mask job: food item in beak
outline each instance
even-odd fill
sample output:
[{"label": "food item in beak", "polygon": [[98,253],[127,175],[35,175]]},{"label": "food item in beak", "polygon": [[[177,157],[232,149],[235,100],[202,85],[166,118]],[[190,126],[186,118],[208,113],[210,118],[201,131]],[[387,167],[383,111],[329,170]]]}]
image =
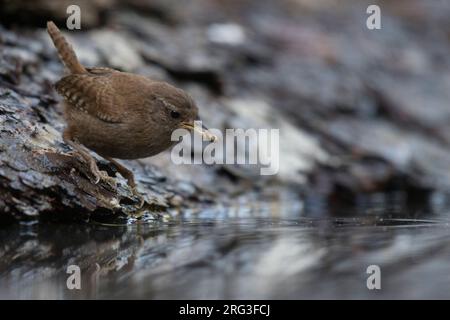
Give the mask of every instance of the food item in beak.
[{"label": "food item in beak", "polygon": [[181,127],[190,130],[195,131],[204,137],[208,141],[213,142],[217,141],[217,137],[211,133],[207,127],[202,124],[200,127],[196,122],[194,124],[185,122],[183,123],[182,123]]}]

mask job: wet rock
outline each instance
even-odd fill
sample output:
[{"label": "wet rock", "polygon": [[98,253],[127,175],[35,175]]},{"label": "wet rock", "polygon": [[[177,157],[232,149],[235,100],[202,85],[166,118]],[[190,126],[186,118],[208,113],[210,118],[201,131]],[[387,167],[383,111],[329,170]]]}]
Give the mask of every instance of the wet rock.
[{"label": "wet rock", "polygon": [[[100,30],[90,32],[90,42],[95,44],[95,46],[103,57],[107,64],[113,68],[129,72],[134,72],[144,65],[141,57],[133,46],[126,38],[115,32],[106,30]],[[112,51],[115,54],[111,54]]]},{"label": "wet rock", "polygon": [[[14,39],[21,39],[21,36],[9,37],[8,45],[3,44],[4,58],[13,57],[23,66],[34,65],[39,69],[47,72],[32,74],[25,72],[23,68],[19,69],[20,80],[10,77],[16,69],[5,69],[0,75],[0,172],[1,208],[2,214],[21,219],[28,217],[38,217],[45,213],[56,215],[60,212],[78,212],[79,218],[96,211],[109,212],[110,215],[123,214],[134,215],[151,214],[166,210],[172,204],[168,201],[175,196],[182,198],[184,207],[201,201],[199,197],[194,198],[186,191],[186,187],[177,188],[176,183],[160,174],[156,168],[134,161],[127,165],[133,169],[139,183],[139,190],[144,196],[146,201],[143,208],[136,207],[137,201],[123,178],[116,176],[116,169],[99,160],[100,170],[105,170],[118,181],[117,187],[102,182],[94,185],[86,164],[62,142],[61,134],[64,124],[58,102],[50,87],[51,80],[58,78],[61,67],[52,67],[58,63],[55,56],[48,62],[41,61],[40,56],[46,54],[44,46],[34,46],[35,51],[30,51],[30,46],[25,49],[19,44],[14,44]],[[129,59],[132,52],[124,50],[109,63],[119,65]],[[122,43],[121,49],[126,45]]]},{"label": "wet rock", "polygon": [[[277,114],[276,109],[263,100],[253,96],[252,98],[236,99],[226,102],[226,106],[233,112],[226,124],[232,128],[240,128],[246,130],[246,128],[267,130],[267,137],[264,139],[258,138],[258,145],[256,150],[250,152],[259,152],[270,144],[271,134],[272,130],[278,130],[279,148],[276,154],[271,154],[273,161],[279,160],[273,170],[277,170],[276,178],[285,183],[306,183],[306,178],[305,173],[311,172],[317,163],[324,163],[328,160],[329,156],[314,137],[294,125],[287,118]],[[260,175],[261,169],[265,165],[260,164],[257,166],[243,166],[239,169],[254,173],[250,176],[256,176]],[[248,148],[245,143],[237,146],[237,152],[248,152]],[[237,167],[233,165],[233,169],[237,171]]]},{"label": "wet rock", "polygon": [[[176,166],[170,160],[169,151],[146,161],[126,163],[139,174],[140,189],[148,194],[148,205],[159,210],[178,204],[189,206],[272,186],[292,184],[294,190],[321,190],[330,193],[343,185],[345,190],[374,192],[402,181],[401,187],[448,190],[450,178],[447,173],[450,131],[447,127],[450,76],[448,22],[444,17],[448,6],[425,5],[418,1],[412,1],[407,11],[403,5],[383,4],[383,26],[390,32],[369,32],[362,21],[368,1],[355,4],[351,1],[329,4],[321,1],[279,2],[222,2],[201,0],[178,5],[176,1],[133,2],[129,4],[112,2],[92,3],[99,21],[87,19],[86,26],[102,24],[101,28],[66,33],[85,65],[110,66],[170,82],[187,90],[196,99],[204,124],[223,130],[227,128],[271,128],[280,130],[280,174],[268,178],[260,175],[258,166],[215,165],[207,166]],[[23,30],[0,26],[0,117],[3,129],[0,133],[1,185],[6,195],[0,203],[9,212],[20,213],[19,207],[31,214],[42,204],[49,202],[48,211],[64,208],[131,212],[133,200],[120,175],[117,189],[104,185],[93,186],[84,164],[62,143],[60,134],[64,125],[51,84],[64,72],[40,23],[38,31],[31,27],[36,21],[30,21]],[[40,189],[41,196],[21,199],[16,205],[17,194]],[[114,177],[116,170],[99,161],[103,169]],[[101,13],[109,4],[111,9],[103,18]],[[45,13],[46,20],[54,15]]]}]

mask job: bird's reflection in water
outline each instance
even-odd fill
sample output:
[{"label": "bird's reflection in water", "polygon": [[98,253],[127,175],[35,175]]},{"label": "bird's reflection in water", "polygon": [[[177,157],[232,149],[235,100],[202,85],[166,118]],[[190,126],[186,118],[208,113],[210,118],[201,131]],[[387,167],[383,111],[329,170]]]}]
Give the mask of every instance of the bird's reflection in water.
[{"label": "bird's reflection in water", "polygon": [[[243,203],[196,212],[177,214],[170,222],[143,221],[131,223],[125,218],[108,221],[92,219],[85,223],[24,223],[0,229],[0,298],[179,298],[251,298],[255,299],[336,298],[450,298],[448,268],[450,261],[450,236],[449,221],[446,214],[409,217],[407,213],[387,214],[379,208],[374,211],[363,210],[351,216],[329,217],[312,217],[306,213],[303,203],[294,201],[269,201],[265,203]],[[382,291],[367,290],[367,266],[377,264],[382,272]],[[66,272],[68,265],[79,265],[81,272],[81,290],[69,290],[66,283],[69,276]]]}]

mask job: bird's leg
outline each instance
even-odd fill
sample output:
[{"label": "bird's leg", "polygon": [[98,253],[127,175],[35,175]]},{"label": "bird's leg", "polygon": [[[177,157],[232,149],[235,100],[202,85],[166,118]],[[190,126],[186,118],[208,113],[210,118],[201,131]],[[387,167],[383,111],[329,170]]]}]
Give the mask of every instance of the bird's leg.
[{"label": "bird's leg", "polygon": [[115,166],[120,174],[128,181],[128,185],[132,188],[135,188],[136,186],[135,180],[134,179],[134,175],[132,171],[128,169],[124,166],[115,160],[109,157],[104,157],[104,158]]},{"label": "bird's leg", "polygon": [[128,185],[131,187],[133,195],[137,197],[138,198],[140,202],[140,207],[144,206],[143,205],[145,200],[141,194],[137,191],[137,185],[136,185],[133,172],[121,164],[117,161],[109,157],[103,157],[115,166],[120,174],[128,181]]},{"label": "bird's leg", "polygon": [[75,151],[79,153],[89,166],[90,171],[95,178],[94,183],[96,184],[100,182],[100,180],[106,181],[109,185],[116,186],[116,180],[108,175],[105,171],[100,171],[97,165],[94,157],[80,144],[76,142],[71,133],[67,128],[63,134],[63,139],[65,143],[72,147]]}]

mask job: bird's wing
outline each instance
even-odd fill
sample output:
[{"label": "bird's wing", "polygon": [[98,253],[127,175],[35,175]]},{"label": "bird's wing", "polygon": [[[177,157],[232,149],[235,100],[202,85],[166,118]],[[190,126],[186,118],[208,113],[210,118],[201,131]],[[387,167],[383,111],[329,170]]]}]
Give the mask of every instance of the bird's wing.
[{"label": "bird's wing", "polygon": [[122,99],[115,93],[111,83],[110,75],[115,70],[104,68],[96,68],[92,69],[88,69],[89,73],[79,74],[72,74],[64,77],[55,84],[56,91],[62,95],[71,106],[80,110],[103,121],[113,123],[119,123],[124,118],[125,108]]}]

